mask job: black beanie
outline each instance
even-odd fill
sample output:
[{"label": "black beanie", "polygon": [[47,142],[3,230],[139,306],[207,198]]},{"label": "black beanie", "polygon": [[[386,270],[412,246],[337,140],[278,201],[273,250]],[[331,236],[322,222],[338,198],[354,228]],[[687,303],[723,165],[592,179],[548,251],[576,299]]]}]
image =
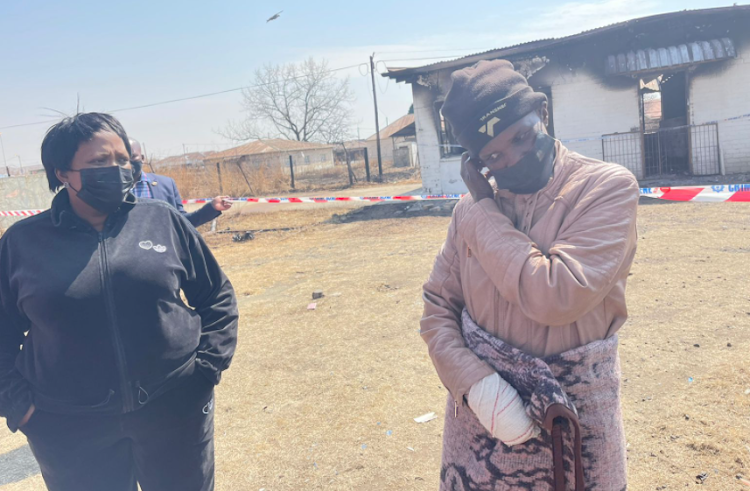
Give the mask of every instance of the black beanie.
[{"label": "black beanie", "polygon": [[473,66],[452,72],[452,85],[445,99],[441,112],[451,128],[460,145],[468,150],[472,156],[477,157],[482,148],[496,136],[523,117],[537,109],[540,104],[548,98],[542,93],[534,92],[524,77],[514,70],[513,64],[505,60],[479,61]]}]

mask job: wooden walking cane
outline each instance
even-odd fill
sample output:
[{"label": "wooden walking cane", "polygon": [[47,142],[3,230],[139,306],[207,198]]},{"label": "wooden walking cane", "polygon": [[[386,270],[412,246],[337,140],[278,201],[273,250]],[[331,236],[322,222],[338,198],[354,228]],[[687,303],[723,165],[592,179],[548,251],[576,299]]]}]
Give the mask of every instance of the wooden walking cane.
[{"label": "wooden walking cane", "polygon": [[554,491],[566,491],[565,472],[563,461],[563,427],[561,420],[566,419],[569,421],[574,431],[574,454],[575,476],[575,491],[584,491],[584,483],[582,453],[582,442],[580,424],[577,415],[565,406],[561,404],[553,404],[547,408],[543,428],[552,434],[553,452]]}]

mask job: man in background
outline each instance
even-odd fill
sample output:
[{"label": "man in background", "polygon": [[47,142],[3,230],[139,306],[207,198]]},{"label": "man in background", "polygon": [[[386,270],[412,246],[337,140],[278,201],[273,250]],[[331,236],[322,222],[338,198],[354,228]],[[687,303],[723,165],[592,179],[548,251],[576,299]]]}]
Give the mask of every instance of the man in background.
[{"label": "man in background", "polygon": [[201,208],[193,212],[188,212],[184,209],[181,197],[174,180],[169,177],[152,173],[147,173],[142,170],[145,160],[140,143],[130,138],[135,185],[132,191],[138,199],[156,199],[164,201],[170,204],[186,217],[196,228],[220,216],[222,212],[231,209],[232,203],[227,196],[218,196]]}]

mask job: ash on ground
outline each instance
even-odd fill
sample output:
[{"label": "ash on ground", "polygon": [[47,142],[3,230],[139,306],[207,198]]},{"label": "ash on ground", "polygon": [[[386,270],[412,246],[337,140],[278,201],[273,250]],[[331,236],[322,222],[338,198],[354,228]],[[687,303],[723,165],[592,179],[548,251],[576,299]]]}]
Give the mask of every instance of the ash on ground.
[{"label": "ash on ground", "polygon": [[459,200],[426,200],[424,201],[389,203],[381,203],[369,206],[362,207],[345,214],[335,214],[329,221],[329,223],[345,223],[374,220],[400,218],[407,218],[425,216],[442,216],[447,217],[451,216],[453,209]]}]

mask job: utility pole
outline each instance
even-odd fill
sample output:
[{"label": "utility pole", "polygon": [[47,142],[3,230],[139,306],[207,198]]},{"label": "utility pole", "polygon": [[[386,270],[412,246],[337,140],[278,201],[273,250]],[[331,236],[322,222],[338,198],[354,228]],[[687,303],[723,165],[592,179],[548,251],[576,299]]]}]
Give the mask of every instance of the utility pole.
[{"label": "utility pole", "polygon": [[184,164],[187,164],[187,157],[186,146],[183,142],[182,147],[183,145],[183,156]]},{"label": "utility pole", "polygon": [[377,149],[377,154],[379,175],[379,179],[382,183],[382,162],[379,129],[378,111],[376,89],[376,84],[374,74],[375,70],[374,57],[375,53],[373,53],[370,58],[371,75],[372,81],[375,116],[376,141]]},{"label": "utility pole", "polygon": [[9,168],[7,164],[6,156],[5,155],[4,144],[2,138],[2,133],[0,133],[0,148],[2,148],[3,162],[3,163],[5,167],[9,178],[11,176]]},{"label": "utility pole", "polygon": [[25,172],[22,161],[20,155],[15,155],[18,159],[20,168],[21,170],[21,174],[25,174]]}]

